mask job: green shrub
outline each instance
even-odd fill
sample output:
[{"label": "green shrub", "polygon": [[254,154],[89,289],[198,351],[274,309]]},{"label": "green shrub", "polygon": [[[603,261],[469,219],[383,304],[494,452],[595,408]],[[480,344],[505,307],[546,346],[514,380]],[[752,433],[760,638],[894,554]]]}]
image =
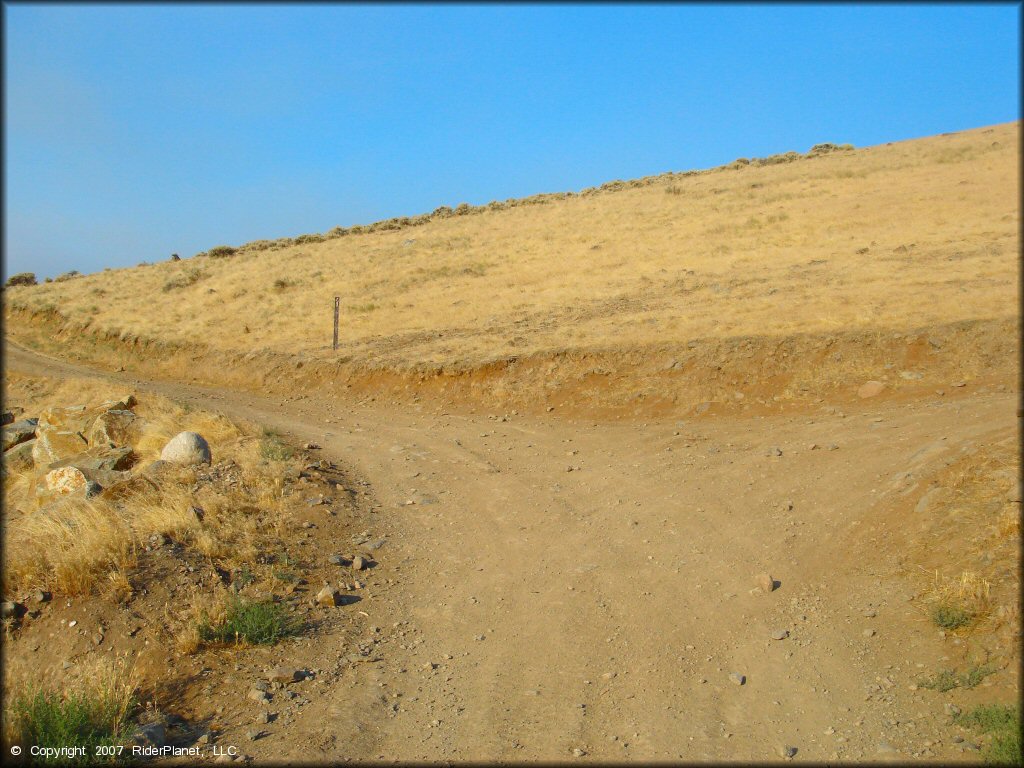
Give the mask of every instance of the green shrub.
[{"label": "green shrub", "polygon": [[[13,698],[8,710],[15,739],[22,744],[45,748],[85,747],[85,757],[74,760],[77,764],[92,764],[116,761],[114,757],[105,758],[96,756],[98,747],[122,744],[129,736],[129,717],[135,707],[134,695],[102,689],[63,693],[37,687],[31,687]],[[47,764],[67,764],[68,757],[35,757],[32,761]]]},{"label": "green shrub", "polygon": [[163,287],[163,291],[166,292],[173,290],[190,286],[194,284],[206,276],[202,270],[196,268],[192,268],[178,277],[166,282]]},{"label": "green shrub", "polygon": [[956,715],[955,720],[958,724],[992,736],[992,743],[985,748],[984,759],[986,763],[1005,765],[1024,765],[1020,740],[1020,710],[1014,707],[1003,705],[980,705],[970,712]]},{"label": "green shrub", "polygon": [[237,598],[229,604],[224,622],[217,626],[212,626],[205,620],[199,627],[200,638],[205,642],[234,642],[243,641],[253,644],[270,645],[285,637],[296,634],[300,631],[300,626],[282,605],[269,601],[252,602]]},{"label": "green shrub", "polygon": [[220,245],[212,248],[207,251],[207,255],[212,258],[222,258],[234,255],[237,251],[237,249],[231,246],[225,245]]},{"label": "green shrub", "polygon": [[946,630],[954,630],[969,625],[973,619],[973,615],[961,606],[945,603],[935,607],[932,612],[932,620],[935,625]]},{"label": "green shrub", "polygon": [[5,284],[6,287],[19,286],[32,286],[37,284],[35,273],[26,272],[13,275],[8,278]]}]

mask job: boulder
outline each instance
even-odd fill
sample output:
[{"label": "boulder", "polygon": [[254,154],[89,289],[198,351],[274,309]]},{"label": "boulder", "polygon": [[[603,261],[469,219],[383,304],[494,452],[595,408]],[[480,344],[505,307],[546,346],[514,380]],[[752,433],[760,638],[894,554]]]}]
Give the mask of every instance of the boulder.
[{"label": "boulder", "polygon": [[3,453],[3,467],[6,472],[19,472],[28,470],[33,468],[34,464],[32,453],[36,441],[33,439],[26,442],[22,443]]},{"label": "boulder", "polygon": [[100,404],[100,408],[107,411],[122,410],[131,410],[137,403],[136,398],[131,393],[123,398],[107,401]]},{"label": "boulder", "polygon": [[19,444],[35,438],[35,434],[37,427],[38,419],[30,418],[4,425],[2,429],[3,441],[3,450],[6,451]]},{"label": "boulder", "polygon": [[92,449],[84,453],[50,464],[49,469],[53,470],[68,467],[72,467],[83,473],[87,479],[96,483],[103,488],[109,488],[125,481],[131,476],[127,470],[134,464],[136,457],[130,446],[118,448]]},{"label": "boulder", "polygon": [[88,445],[84,437],[76,431],[66,431],[51,427],[44,427],[41,422],[36,431],[36,439],[32,453],[35,464],[39,466],[46,466],[59,461],[79,455],[85,451]]},{"label": "boulder", "polygon": [[138,417],[131,410],[117,409],[101,413],[95,420],[86,435],[88,443],[92,446],[125,446],[130,445],[137,441],[140,433]]},{"label": "boulder", "polygon": [[172,463],[191,465],[204,463],[209,465],[212,460],[211,452],[207,440],[197,433],[187,431],[178,434],[167,443],[160,455],[160,460]]}]

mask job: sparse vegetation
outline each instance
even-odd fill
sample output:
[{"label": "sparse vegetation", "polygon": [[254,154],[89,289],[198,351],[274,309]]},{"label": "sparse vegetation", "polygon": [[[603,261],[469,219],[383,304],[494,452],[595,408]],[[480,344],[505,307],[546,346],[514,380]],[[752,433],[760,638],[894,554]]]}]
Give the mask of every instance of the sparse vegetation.
[{"label": "sparse vegetation", "polygon": [[955,721],[960,725],[991,737],[991,742],[984,751],[985,763],[1000,765],[1020,765],[1024,764],[1020,739],[1021,724],[1020,719],[1020,710],[1016,707],[1004,705],[979,705],[969,712],[956,715]]},{"label": "sparse vegetation", "polygon": [[932,679],[919,683],[919,687],[944,692],[958,688],[970,689],[976,687],[983,679],[996,671],[996,666],[989,664],[979,664],[975,663],[962,673],[952,670],[943,670]]},{"label": "sparse vegetation", "polygon": [[198,268],[191,268],[180,276],[164,283],[163,290],[165,292],[187,287],[195,284],[206,276],[205,272]]},{"label": "sparse vegetation", "polygon": [[291,459],[294,453],[291,447],[283,441],[279,434],[270,429],[264,429],[260,441],[260,455],[262,458],[274,461],[285,461]]}]

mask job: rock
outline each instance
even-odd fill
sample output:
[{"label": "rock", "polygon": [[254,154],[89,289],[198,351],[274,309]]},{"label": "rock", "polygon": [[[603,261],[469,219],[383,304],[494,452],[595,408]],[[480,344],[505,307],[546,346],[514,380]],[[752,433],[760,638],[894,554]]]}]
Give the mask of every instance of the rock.
[{"label": "rock", "polygon": [[759,573],[754,578],[754,582],[760,587],[762,592],[775,592],[775,579],[771,578],[771,574],[765,573]]},{"label": "rock", "polygon": [[746,680],[745,675],[736,672],[732,672],[729,676],[730,681],[737,685],[743,686]]},{"label": "rock", "polygon": [[125,446],[133,444],[137,441],[140,433],[139,419],[131,410],[110,410],[98,416],[86,434],[87,442],[93,446]]},{"label": "rock", "polygon": [[207,440],[197,433],[185,431],[180,433],[170,440],[161,452],[160,459],[171,463],[188,465],[203,464],[210,464],[212,460],[211,452]]},{"label": "rock", "polygon": [[0,605],[0,618],[7,619],[18,618],[26,612],[25,606],[19,603],[12,601],[3,601]]},{"label": "rock", "polygon": [[572,751],[573,756],[578,758],[586,755],[587,753],[586,751],[580,748],[574,748]]},{"label": "rock", "polygon": [[264,724],[268,724],[271,719],[270,713],[267,711],[262,711],[257,717],[257,722]]},{"label": "rock", "polygon": [[80,470],[89,477],[99,481],[98,475],[109,473],[126,471],[131,468],[137,458],[134,452],[130,447],[120,447],[108,448],[91,448],[85,453],[50,464],[49,469],[56,469],[61,467],[72,466]]},{"label": "rock", "polygon": [[288,683],[301,681],[304,677],[303,673],[299,670],[288,667],[277,667],[268,672],[268,679],[273,682]]},{"label": "rock", "polygon": [[867,638],[873,637],[876,633],[873,628],[863,630],[862,635]]},{"label": "rock", "polygon": [[37,438],[33,447],[32,457],[34,462],[37,466],[44,467],[59,461],[82,454],[88,447],[85,438],[78,432],[65,431],[39,425],[36,430]]},{"label": "rock", "polygon": [[960,707],[952,703],[948,702],[944,704],[944,709],[947,715],[954,717],[962,713]]},{"label": "rock", "polygon": [[51,498],[75,495],[88,496],[88,486],[90,481],[82,471],[75,467],[68,466],[52,470],[46,474],[44,480],[46,488]]},{"label": "rock", "polygon": [[789,637],[789,631],[784,629],[776,629],[771,634],[771,638],[774,640],[780,641],[785,639]]},{"label": "rock", "polygon": [[156,722],[143,726],[133,734],[133,739],[138,745],[142,746],[161,747],[165,745],[166,739],[166,731],[165,727],[162,723]]},{"label": "rock", "polygon": [[783,455],[782,450],[776,446],[768,448],[765,454],[767,456],[774,457],[778,457]]},{"label": "rock", "polygon": [[34,466],[33,451],[36,440],[34,438],[17,445],[3,453],[3,467],[6,472],[20,472],[31,470]]},{"label": "rock", "polygon": [[4,426],[14,423],[15,419],[15,415],[13,411],[6,410],[2,412],[2,419],[0,419],[0,423]]},{"label": "rock", "polygon": [[857,390],[858,397],[865,399],[876,396],[882,392],[885,388],[885,384],[881,382],[872,380],[865,383]]},{"label": "rock", "polygon": [[386,544],[387,538],[386,537],[370,542],[368,542],[362,545],[365,550],[371,551],[375,551],[379,549]]},{"label": "rock", "polygon": [[786,745],[779,745],[778,752],[779,756],[785,759],[790,759],[795,756],[797,752],[797,748],[792,746]]},{"label": "rock", "polygon": [[364,570],[367,564],[365,559],[361,556],[358,555],[353,558],[352,563],[352,569],[358,571]]},{"label": "rock", "polygon": [[44,603],[50,601],[52,597],[50,593],[43,590],[36,590],[33,594],[33,598],[35,602],[40,603]]},{"label": "rock", "polygon": [[338,603],[338,592],[334,587],[326,586],[315,596],[316,603],[325,606],[336,606]]},{"label": "rock", "polygon": [[2,431],[3,449],[5,452],[18,445],[27,441],[35,439],[39,419],[29,418],[3,425]]},{"label": "rock", "polygon": [[254,741],[266,735],[266,732],[261,730],[248,730],[246,735],[249,740]]},{"label": "rock", "polygon": [[267,693],[256,688],[252,688],[247,694],[247,698],[258,703],[264,704],[270,701],[269,695]]},{"label": "rock", "polygon": [[966,386],[966,382],[961,380],[961,381],[954,382],[951,386],[955,388],[961,388]]},{"label": "rock", "polygon": [[959,735],[954,735],[952,738],[952,742],[955,743],[959,744],[964,742],[964,737]]},{"label": "rock", "polygon": [[305,450],[317,450],[321,448],[317,443],[309,442],[304,445]]},{"label": "rock", "polygon": [[343,566],[347,564],[347,561],[339,554],[333,554],[328,557],[328,562],[333,565]]}]

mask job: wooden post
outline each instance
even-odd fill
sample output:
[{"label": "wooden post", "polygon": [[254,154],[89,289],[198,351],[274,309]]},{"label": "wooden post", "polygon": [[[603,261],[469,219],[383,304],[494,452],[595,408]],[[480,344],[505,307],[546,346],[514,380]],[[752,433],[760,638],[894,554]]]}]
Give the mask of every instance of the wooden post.
[{"label": "wooden post", "polygon": [[337,351],[339,340],[339,317],[340,297],[335,295],[334,302],[333,327],[333,350]]}]

